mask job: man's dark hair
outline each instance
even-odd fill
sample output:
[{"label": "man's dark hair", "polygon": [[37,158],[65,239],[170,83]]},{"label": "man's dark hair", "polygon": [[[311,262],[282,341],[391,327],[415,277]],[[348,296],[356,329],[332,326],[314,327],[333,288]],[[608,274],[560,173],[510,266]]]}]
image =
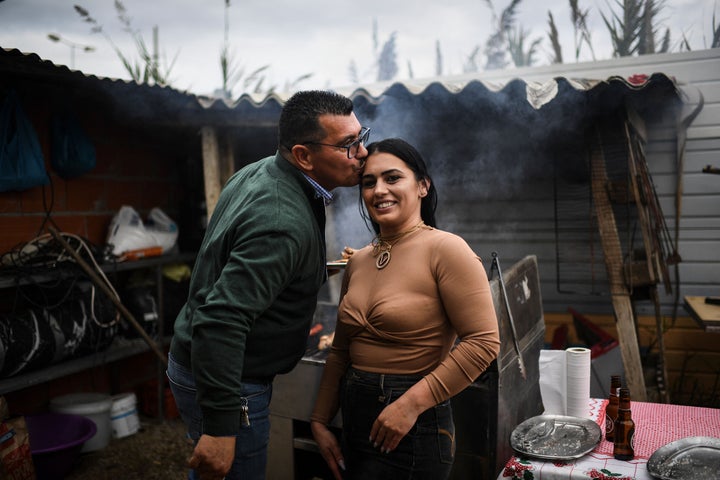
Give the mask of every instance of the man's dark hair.
[{"label": "man's dark hair", "polygon": [[347,116],[353,112],[353,104],[350,99],[335,92],[312,90],[296,92],[285,104],[280,115],[278,131],[278,143],[281,148],[289,149],[298,144],[311,141],[319,141],[326,136],[326,131],[319,125],[318,117],[325,114]]}]

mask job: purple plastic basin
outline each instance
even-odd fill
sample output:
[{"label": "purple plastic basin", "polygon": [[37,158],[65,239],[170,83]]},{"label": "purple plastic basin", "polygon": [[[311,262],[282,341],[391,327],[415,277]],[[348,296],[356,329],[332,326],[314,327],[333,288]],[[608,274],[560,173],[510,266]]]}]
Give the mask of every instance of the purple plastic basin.
[{"label": "purple plastic basin", "polygon": [[57,413],[44,413],[40,414],[30,415],[25,417],[30,437],[30,447],[36,472],[37,480],[61,479],[72,470],[78,458],[83,444],[96,434],[96,424],[90,419],[80,415]]}]

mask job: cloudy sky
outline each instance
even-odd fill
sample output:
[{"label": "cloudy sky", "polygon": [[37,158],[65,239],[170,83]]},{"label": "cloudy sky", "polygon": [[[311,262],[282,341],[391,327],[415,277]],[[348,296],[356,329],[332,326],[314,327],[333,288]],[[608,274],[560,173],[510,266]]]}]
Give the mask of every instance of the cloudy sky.
[{"label": "cloudy sky", "polygon": [[[460,74],[467,59],[477,46],[484,46],[492,30],[493,12],[487,0],[367,0],[360,2],[329,0],[230,0],[228,11],[229,43],[238,64],[248,72],[265,66],[266,83],[280,89],[309,73],[310,78],[297,84],[302,88],[334,88],[353,84],[348,69],[353,62],[362,83],[375,81],[373,23],[377,24],[377,38],[380,48],[394,32],[399,72],[395,79],[419,78],[435,76],[436,45],[439,41],[443,74]],[[0,0],[0,46],[38,54],[42,58],[95,75],[116,78],[129,78],[110,42],[135,61],[139,58],[131,36],[124,31],[113,0]],[[224,38],[225,0],[122,0],[132,26],[152,49],[153,25],[158,27],[161,58],[175,62],[169,74],[174,87],[198,93],[210,93],[221,86],[220,54]],[[518,9],[517,24],[529,33],[530,40],[543,37],[536,64],[547,64],[550,53],[548,30],[548,11],[552,12],[558,27],[566,63],[575,62],[569,0],[524,0]],[[713,13],[720,17],[718,0],[667,0],[660,19],[670,29],[674,51],[683,34],[694,50],[708,48],[712,34]],[[589,9],[589,23],[596,59],[610,59],[609,37],[600,12],[608,16],[618,0],[578,0],[582,9]],[[80,4],[103,28],[104,34],[92,33],[91,26],[73,8]],[[500,13],[511,0],[493,0],[495,12]],[[591,61],[590,51],[585,47],[580,60]],[[59,35],[61,42],[50,41],[48,34]],[[93,47],[91,52],[84,51],[84,46]]]}]

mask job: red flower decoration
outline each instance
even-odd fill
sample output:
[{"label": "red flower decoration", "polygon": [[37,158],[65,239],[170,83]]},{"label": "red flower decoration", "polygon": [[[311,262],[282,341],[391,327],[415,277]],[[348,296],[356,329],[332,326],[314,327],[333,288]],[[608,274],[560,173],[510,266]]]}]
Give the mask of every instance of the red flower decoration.
[{"label": "red flower decoration", "polygon": [[621,476],[621,474],[613,473],[606,469],[603,469],[599,471],[594,468],[585,473],[591,478],[602,480],[633,480],[632,477],[626,476]]},{"label": "red flower decoration", "polygon": [[[523,480],[528,478],[532,479],[534,477],[531,471],[534,468],[530,462],[519,460],[514,456],[506,465],[503,471],[503,478],[510,478],[514,479]],[[527,474],[525,473],[527,470]]]},{"label": "red flower decoration", "polygon": [[635,85],[641,85],[647,82],[648,78],[649,78],[648,75],[644,74],[635,74],[630,76],[627,80],[630,84]]}]

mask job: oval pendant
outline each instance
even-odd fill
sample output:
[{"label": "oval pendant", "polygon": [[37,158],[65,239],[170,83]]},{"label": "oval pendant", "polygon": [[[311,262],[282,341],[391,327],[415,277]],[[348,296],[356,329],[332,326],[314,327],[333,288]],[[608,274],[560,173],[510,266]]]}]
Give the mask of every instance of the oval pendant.
[{"label": "oval pendant", "polygon": [[376,261],[376,266],[378,269],[382,269],[386,267],[388,264],[390,260],[391,254],[390,256],[390,251],[386,250],[382,252],[381,252]]}]

